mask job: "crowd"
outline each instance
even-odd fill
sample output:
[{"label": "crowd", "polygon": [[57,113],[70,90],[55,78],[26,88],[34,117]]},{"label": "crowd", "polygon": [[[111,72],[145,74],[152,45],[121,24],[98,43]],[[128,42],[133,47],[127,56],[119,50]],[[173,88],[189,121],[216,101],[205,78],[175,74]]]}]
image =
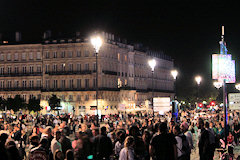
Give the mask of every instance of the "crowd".
[{"label": "crowd", "polygon": [[[0,123],[0,160],[20,160],[24,159],[35,160],[85,160],[89,159],[102,160],[151,160],[191,160],[191,152],[199,151],[200,160],[213,160],[215,149],[221,147],[220,142],[225,138],[224,125],[224,117],[222,112],[209,112],[204,116],[197,115],[195,111],[180,111],[178,119],[174,121],[171,117],[171,113],[167,113],[164,117],[159,115],[152,118],[146,115],[128,115],[124,117],[120,117],[117,115],[112,115],[104,119],[104,118],[98,123],[93,118],[87,117],[51,116],[47,115],[35,117],[30,115],[18,117],[14,119],[7,117]],[[228,127],[228,131],[227,140],[228,144],[238,145],[239,141],[240,131],[239,117],[237,112],[229,114]]]}]

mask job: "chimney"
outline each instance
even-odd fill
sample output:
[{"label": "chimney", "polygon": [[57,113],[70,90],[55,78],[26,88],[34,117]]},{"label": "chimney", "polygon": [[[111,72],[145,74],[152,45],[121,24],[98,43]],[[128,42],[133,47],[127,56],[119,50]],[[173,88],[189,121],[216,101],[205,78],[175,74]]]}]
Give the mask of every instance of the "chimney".
[{"label": "chimney", "polygon": [[16,32],[15,34],[15,38],[16,42],[20,42],[21,40],[21,32]]}]

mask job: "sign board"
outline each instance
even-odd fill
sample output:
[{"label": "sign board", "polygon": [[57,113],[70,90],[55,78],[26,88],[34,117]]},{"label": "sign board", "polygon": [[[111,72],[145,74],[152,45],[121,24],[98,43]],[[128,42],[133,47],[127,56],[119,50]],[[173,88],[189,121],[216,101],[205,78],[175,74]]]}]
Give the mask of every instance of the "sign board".
[{"label": "sign board", "polygon": [[119,104],[118,106],[118,110],[121,111],[126,111],[126,109],[125,104]]},{"label": "sign board", "polygon": [[226,81],[226,83],[235,83],[235,62],[236,61],[232,60],[232,55],[230,54],[212,54],[212,79],[214,79],[218,81],[219,82],[223,82],[224,78]]},{"label": "sign board", "polygon": [[162,112],[160,113],[164,112],[167,112],[171,110],[170,101],[170,97],[156,97],[158,98],[153,98],[153,102],[154,112]]},{"label": "sign board", "polygon": [[228,94],[229,102],[229,109],[234,110],[240,110],[240,93],[230,93]]}]

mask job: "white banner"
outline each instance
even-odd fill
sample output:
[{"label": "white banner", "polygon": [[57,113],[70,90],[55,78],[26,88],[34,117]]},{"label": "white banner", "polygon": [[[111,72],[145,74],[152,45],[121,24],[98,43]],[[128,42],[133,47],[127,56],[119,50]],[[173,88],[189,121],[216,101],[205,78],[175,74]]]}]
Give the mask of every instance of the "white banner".
[{"label": "white banner", "polygon": [[170,101],[170,97],[156,97],[158,98],[153,98],[153,102],[154,112],[169,112],[167,111],[171,110]]},{"label": "white banner", "polygon": [[228,94],[229,102],[229,109],[234,110],[240,110],[240,93],[230,93]]}]

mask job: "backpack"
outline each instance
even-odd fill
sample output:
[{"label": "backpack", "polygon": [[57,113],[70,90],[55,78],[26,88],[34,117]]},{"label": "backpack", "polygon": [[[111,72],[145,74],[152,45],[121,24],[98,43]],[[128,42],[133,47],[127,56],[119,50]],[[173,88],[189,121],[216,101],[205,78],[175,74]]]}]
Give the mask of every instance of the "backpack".
[{"label": "backpack", "polygon": [[180,135],[182,136],[178,136],[182,139],[182,149],[179,150],[182,152],[183,156],[186,156],[191,154],[191,149],[189,145],[188,141],[185,135]]}]

